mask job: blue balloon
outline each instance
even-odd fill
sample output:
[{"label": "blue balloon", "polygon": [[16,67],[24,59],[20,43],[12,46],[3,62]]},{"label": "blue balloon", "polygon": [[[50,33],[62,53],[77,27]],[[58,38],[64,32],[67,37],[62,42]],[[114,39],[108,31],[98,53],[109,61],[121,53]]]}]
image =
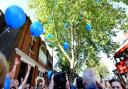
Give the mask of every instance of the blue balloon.
[{"label": "blue balloon", "polygon": [[51,79],[51,77],[53,73],[53,71],[48,71],[48,79]]},{"label": "blue balloon", "polygon": [[90,29],[91,31],[91,25],[90,24],[86,24],[85,27],[85,29],[89,31]]},{"label": "blue balloon", "polygon": [[30,31],[33,36],[38,37],[42,34],[43,34],[44,30],[42,24],[39,22],[35,22],[33,23],[32,23],[30,27]]},{"label": "blue balloon", "polygon": [[64,48],[64,50],[68,50],[69,49],[69,45],[68,42],[64,42],[64,46],[63,44]]},{"label": "blue balloon", "polygon": [[4,85],[4,89],[10,89],[11,79],[10,81],[10,76],[8,75],[5,76]]},{"label": "blue balloon", "polygon": [[25,22],[26,20],[26,15],[23,10],[19,7],[15,5],[11,5],[13,6],[8,7],[5,12],[5,18],[6,24],[14,29],[17,29],[21,27],[21,25],[22,27]]},{"label": "blue balloon", "polygon": [[64,29],[68,29],[70,27],[69,23],[65,22],[67,23],[64,23]]},{"label": "blue balloon", "polygon": [[53,38],[53,36],[50,32],[47,37],[49,39]]}]

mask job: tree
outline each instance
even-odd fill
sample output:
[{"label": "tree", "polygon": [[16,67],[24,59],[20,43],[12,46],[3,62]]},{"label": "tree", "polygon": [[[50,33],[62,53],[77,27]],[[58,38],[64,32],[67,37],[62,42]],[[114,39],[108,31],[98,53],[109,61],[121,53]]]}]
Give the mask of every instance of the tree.
[{"label": "tree", "polygon": [[54,66],[58,67],[63,71],[69,71],[70,69],[70,63],[69,62],[64,55],[63,56],[61,51],[60,50],[57,54],[58,59],[59,59],[56,65]]},{"label": "tree", "polygon": [[[105,0],[98,1],[92,0],[30,0],[30,1],[29,5],[31,9],[35,10],[37,18],[38,19],[42,22],[45,28],[46,32],[45,37],[47,35],[46,39],[50,46],[51,46],[56,48],[59,55],[60,60],[65,60],[62,62],[69,63],[70,69],[74,71],[81,67],[81,66],[86,64],[88,65],[86,66],[93,67],[99,64],[99,52],[101,51],[105,53],[109,56],[118,46],[117,44],[113,42],[112,38],[115,34],[115,33],[112,29],[115,27],[118,22],[126,17],[126,15],[120,11],[115,9]],[[70,47],[69,49],[65,51],[62,46],[65,41],[69,43]],[[85,30],[85,25],[87,25],[88,24],[92,25],[91,26],[91,31]],[[47,36],[50,32],[54,36],[52,37]],[[64,62],[67,58],[68,62]]]},{"label": "tree", "polygon": [[128,0],[114,0],[112,1],[121,2],[122,1],[124,3],[128,5]]},{"label": "tree", "polygon": [[[128,6],[128,0],[112,0],[112,2],[118,2],[119,3],[119,6],[117,8],[119,10],[125,13],[127,12],[127,10],[125,6],[122,6],[126,4]],[[117,29],[121,29],[124,30],[124,32],[127,32],[127,29],[128,29],[128,16],[127,17],[126,16],[124,20],[121,20],[119,22],[120,27],[118,27]],[[125,4],[119,3],[119,2],[123,2]],[[120,6],[120,7],[119,6]]]},{"label": "tree", "polygon": [[97,66],[93,69],[95,69],[97,74],[99,77],[99,78],[103,78],[102,79],[107,77],[110,73],[107,67],[104,63],[99,63],[101,64]]}]

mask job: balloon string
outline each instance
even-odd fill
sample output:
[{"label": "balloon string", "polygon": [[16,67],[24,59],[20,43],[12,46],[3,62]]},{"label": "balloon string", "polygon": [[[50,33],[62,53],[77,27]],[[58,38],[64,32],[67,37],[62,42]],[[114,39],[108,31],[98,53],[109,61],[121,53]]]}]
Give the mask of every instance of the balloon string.
[{"label": "balloon string", "polygon": [[31,56],[32,48],[32,47],[34,44],[34,36],[32,34],[32,41],[30,45],[29,52],[29,58]]},{"label": "balloon string", "polygon": [[0,35],[0,37],[4,34],[11,31],[9,30],[10,28],[11,27],[7,27],[6,30],[3,31]]}]

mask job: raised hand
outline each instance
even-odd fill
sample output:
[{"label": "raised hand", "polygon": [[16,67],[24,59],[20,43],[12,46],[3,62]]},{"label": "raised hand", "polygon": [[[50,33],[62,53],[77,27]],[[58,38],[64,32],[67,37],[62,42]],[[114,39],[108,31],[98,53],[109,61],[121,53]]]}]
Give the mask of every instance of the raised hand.
[{"label": "raised hand", "polygon": [[54,89],[54,75],[52,75],[50,85],[49,83],[49,88],[47,89]]},{"label": "raised hand", "polygon": [[16,56],[15,61],[15,65],[18,65],[20,62]]},{"label": "raised hand", "polygon": [[70,89],[70,85],[69,80],[67,75],[66,77],[66,89]]},{"label": "raised hand", "polygon": [[29,65],[28,63],[28,69],[30,72],[31,67],[30,63]]},{"label": "raised hand", "polygon": [[15,63],[12,70],[10,71],[10,75],[13,80],[16,72],[16,68],[17,66],[20,62],[18,59],[18,57],[15,58]]}]

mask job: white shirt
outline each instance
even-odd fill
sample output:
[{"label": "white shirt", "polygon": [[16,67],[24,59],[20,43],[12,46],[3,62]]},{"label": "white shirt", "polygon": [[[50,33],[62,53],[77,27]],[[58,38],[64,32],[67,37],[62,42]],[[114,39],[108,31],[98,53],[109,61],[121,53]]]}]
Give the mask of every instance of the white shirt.
[{"label": "white shirt", "polygon": [[22,85],[21,84],[18,88],[18,89],[22,89]]}]

